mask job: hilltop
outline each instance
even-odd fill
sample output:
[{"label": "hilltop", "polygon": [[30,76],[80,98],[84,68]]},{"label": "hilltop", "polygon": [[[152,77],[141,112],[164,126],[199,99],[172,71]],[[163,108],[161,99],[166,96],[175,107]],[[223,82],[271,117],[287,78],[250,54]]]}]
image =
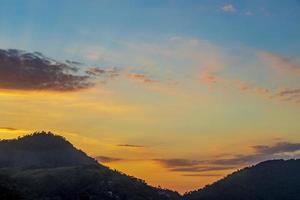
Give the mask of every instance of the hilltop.
[{"label": "hilltop", "polygon": [[291,160],[273,160],[262,162],[254,166],[245,168],[237,171],[214,183],[196,191],[190,192],[184,195],[184,200],[300,200],[300,160]]},{"label": "hilltop", "polygon": [[64,138],[49,132],[38,132],[20,138],[0,141],[0,199],[11,200],[40,200],[44,199],[53,200],[163,200],[300,200],[300,160],[275,160],[267,161],[237,171],[210,185],[198,190],[189,192],[182,196],[176,192],[151,186],[142,180],[108,168],[95,160],[82,151],[76,148]]},{"label": "hilltop", "polygon": [[180,199],[180,195],[175,192],[150,186],[140,179],[110,169],[100,164],[95,160],[76,148],[63,137],[49,133],[43,132],[39,132],[16,139],[0,141],[0,199],[10,200],[16,200],[20,199],[29,200],[38,200],[42,199],[57,200],[91,200],[95,199],[108,200],[176,200]]}]

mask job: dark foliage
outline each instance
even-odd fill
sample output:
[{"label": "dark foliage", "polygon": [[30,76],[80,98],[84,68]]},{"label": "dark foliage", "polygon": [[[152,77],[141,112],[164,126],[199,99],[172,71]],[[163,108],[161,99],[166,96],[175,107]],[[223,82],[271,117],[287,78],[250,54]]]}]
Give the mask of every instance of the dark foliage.
[{"label": "dark foliage", "polygon": [[0,199],[11,200],[70,200],[153,200],[179,200],[180,196],[178,193],[154,187],[147,185],[144,181],[121,173],[101,165],[81,151],[74,148],[71,143],[67,142],[64,138],[48,133],[37,133],[14,140],[6,140],[0,141],[0,160],[1,164],[0,173]]},{"label": "dark foliage", "polygon": [[271,161],[265,161],[255,166],[246,168],[236,172],[215,183],[197,191],[191,192],[184,195],[184,200],[300,200],[300,160],[275,160]]},{"label": "dark foliage", "polygon": [[4,140],[0,141],[0,199],[9,200],[178,200],[182,199],[187,200],[300,200],[300,160],[276,160],[263,162],[255,166],[246,168],[238,171],[230,175],[215,183],[197,191],[191,192],[181,196],[176,192],[154,187],[147,185],[144,181],[108,168],[100,164],[92,158],[88,157],[85,153],[77,149],[62,137],[49,133],[41,132],[19,138],[12,140]]},{"label": "dark foliage", "polygon": [[30,168],[44,168],[55,167],[70,166],[85,165],[96,164],[95,160],[89,157],[83,152],[79,150],[74,148],[72,144],[65,140],[63,137],[54,135],[51,133],[41,132],[31,134],[18,139],[8,140],[4,140],[0,141],[0,167],[7,167]]}]

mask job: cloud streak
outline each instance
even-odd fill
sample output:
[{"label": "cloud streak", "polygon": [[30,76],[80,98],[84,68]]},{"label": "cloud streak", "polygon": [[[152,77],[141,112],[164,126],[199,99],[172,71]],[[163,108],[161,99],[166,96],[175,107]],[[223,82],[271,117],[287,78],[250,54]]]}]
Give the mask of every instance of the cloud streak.
[{"label": "cloud streak", "polygon": [[119,144],[116,146],[121,147],[135,148],[144,148],[145,146],[140,145],[126,144]]},{"label": "cloud streak", "polygon": [[292,101],[298,103],[300,103],[300,88],[294,88],[296,89],[288,88],[283,88],[285,89],[281,89],[272,96],[275,98],[276,98],[280,99],[284,101]]},{"label": "cloud streak", "polygon": [[[223,175],[224,171],[233,170],[261,162],[266,160],[275,159],[285,159],[295,158],[299,157],[300,143],[283,142],[279,142],[271,145],[259,145],[249,146],[253,151],[247,154],[227,155],[221,157],[209,159],[197,159],[175,158],[162,158],[132,159],[120,158],[105,156],[99,156],[95,157],[99,162],[108,163],[115,162],[119,162],[126,161],[124,162],[133,161],[137,162],[140,161],[153,161],[159,164],[164,168],[171,172],[179,173],[183,176],[199,176],[208,177],[219,176]],[[117,146],[132,147],[144,147],[137,145],[126,145],[119,145]]]},{"label": "cloud streak", "polygon": [[265,63],[274,69],[277,73],[281,74],[300,75],[300,63],[298,62],[294,59],[290,57],[286,57],[278,54],[267,52],[260,52],[258,55]]},{"label": "cloud streak", "polygon": [[233,167],[215,166],[195,166],[193,167],[179,167],[171,168],[170,171],[179,172],[202,172],[219,171],[228,170],[233,169]]},{"label": "cloud streak", "polygon": [[13,127],[7,126],[4,126],[0,127],[0,139],[10,139],[15,138],[22,135],[30,133],[32,131],[25,129],[20,129]]},{"label": "cloud streak", "polygon": [[[192,177],[195,173],[202,172],[211,172],[228,170],[232,170],[241,167],[257,163],[265,160],[277,158],[284,158],[287,153],[293,153],[294,157],[298,155],[297,152],[300,151],[300,143],[280,142],[281,143],[276,143],[272,145],[258,145],[252,146],[253,152],[248,154],[242,155],[234,155],[228,158],[223,158],[203,160],[194,160],[181,158],[171,159],[153,159],[157,162],[163,166],[171,171],[176,172],[184,172],[186,177],[190,172]],[[202,174],[196,174],[200,176]]]},{"label": "cloud streak", "polygon": [[11,127],[0,127],[0,130],[4,130],[13,131],[18,131],[18,129]]},{"label": "cloud streak", "polygon": [[114,67],[109,68],[99,67],[90,67],[84,72],[90,76],[102,76],[107,75],[111,77],[114,77],[119,76],[120,70]]},{"label": "cloud streak", "polygon": [[160,81],[149,78],[146,74],[140,73],[130,73],[126,76],[131,79],[140,81],[146,83],[155,83]]},{"label": "cloud streak", "polygon": [[293,143],[285,142],[281,142],[271,146],[265,145],[261,145],[253,146],[257,153],[262,154],[267,154],[265,155],[272,154],[285,153],[289,153],[293,152],[298,151],[300,150],[300,143]]},{"label": "cloud streak", "polygon": [[208,162],[213,164],[222,165],[228,165],[235,166],[246,165],[262,161],[268,159],[272,159],[278,157],[284,157],[286,152],[287,153],[294,153],[298,151],[300,151],[300,143],[281,142],[270,145],[256,145],[251,147],[254,151],[253,153],[246,155],[236,155],[231,158],[213,160]]},{"label": "cloud streak", "polygon": [[233,4],[227,4],[223,6],[222,9],[224,12],[231,12],[232,13],[236,11],[236,9]]},{"label": "cloud streak", "polygon": [[223,175],[221,174],[202,174],[195,173],[191,174],[182,174],[182,176],[189,177],[219,177]]},{"label": "cloud streak", "polygon": [[170,168],[178,167],[189,166],[193,166],[197,165],[201,163],[201,161],[196,160],[192,160],[179,158],[176,158],[172,159],[154,159],[154,161],[157,161],[164,165],[165,167]]},{"label": "cloud streak", "polygon": [[300,103],[300,88],[283,88],[275,90],[272,90],[268,88],[250,83],[242,80],[236,79],[225,78],[220,76],[217,71],[203,70],[200,75],[200,79],[201,83],[203,83],[211,87],[215,86],[219,86],[223,88],[224,89],[233,89],[241,92],[250,94],[262,97],[268,99],[272,100],[270,99],[281,101],[296,103],[296,104]]}]

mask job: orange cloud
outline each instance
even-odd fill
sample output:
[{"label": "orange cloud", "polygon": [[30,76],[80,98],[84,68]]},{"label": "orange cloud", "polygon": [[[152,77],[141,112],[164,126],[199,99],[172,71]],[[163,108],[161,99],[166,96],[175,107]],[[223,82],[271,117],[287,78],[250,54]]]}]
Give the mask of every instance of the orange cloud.
[{"label": "orange cloud", "polygon": [[277,92],[273,94],[273,97],[276,98],[280,99],[284,101],[292,101],[298,103],[300,103],[300,88],[293,88],[295,89],[289,88],[284,88],[277,91]]},{"label": "orange cloud", "polygon": [[300,63],[295,60],[292,58],[287,57],[280,55],[268,52],[260,52],[259,55],[260,58],[267,64],[274,69],[277,73],[282,74],[289,74],[300,75]]},{"label": "orange cloud", "polygon": [[219,82],[219,78],[213,73],[212,72],[204,71],[205,72],[201,73],[200,77],[201,81],[202,81],[207,84],[212,85],[210,84],[215,84]]},{"label": "orange cloud", "polygon": [[127,77],[131,78],[136,79],[134,78],[139,79],[143,79],[147,77],[143,74],[139,73],[131,73],[127,75],[129,76]]},{"label": "orange cloud", "polygon": [[221,88],[228,89],[232,89],[237,90],[241,92],[246,92],[250,94],[260,96],[268,99],[272,99],[281,101],[292,102],[297,104],[300,103],[300,89],[298,88],[286,88],[275,90],[268,89],[268,88],[252,84],[243,80],[235,79],[224,78],[219,75],[218,75],[216,71],[212,71],[206,70],[200,74],[200,81],[210,86],[220,86]]},{"label": "orange cloud", "polygon": [[155,80],[150,78],[146,75],[141,73],[130,73],[126,76],[129,78],[141,81],[145,83],[154,83],[159,81],[157,80]]}]

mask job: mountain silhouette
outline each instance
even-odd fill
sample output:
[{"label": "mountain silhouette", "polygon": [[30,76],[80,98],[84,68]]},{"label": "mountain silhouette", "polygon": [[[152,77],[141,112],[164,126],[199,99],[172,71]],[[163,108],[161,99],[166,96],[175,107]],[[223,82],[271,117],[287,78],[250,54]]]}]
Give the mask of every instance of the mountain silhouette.
[{"label": "mountain silhouette", "polygon": [[0,143],[0,167],[8,167],[31,168],[40,168],[61,167],[72,166],[87,165],[96,164],[95,160],[89,157],[83,152],[73,147],[73,145],[62,137],[61,136],[57,136],[51,133],[41,132],[25,136],[20,139],[6,140],[2,140]]},{"label": "mountain silhouette", "polygon": [[51,133],[41,132],[11,140],[4,140],[0,141],[0,199],[7,200],[91,200],[180,200],[180,195],[176,192],[154,187],[147,185],[144,181],[108,168],[100,164],[95,160],[76,148],[62,137]]},{"label": "mountain silhouette", "polygon": [[276,160],[266,161],[250,167],[239,170],[214,183],[196,191],[189,192],[182,196],[176,192],[165,189],[153,187],[149,185],[142,180],[108,168],[100,164],[94,159],[88,156],[82,151],[77,149],[63,137],[55,135],[49,132],[38,132],[20,138],[0,141],[0,199],[7,200],[300,200],[300,160]]},{"label": "mountain silhouette", "polygon": [[190,192],[184,195],[183,199],[186,200],[300,200],[300,159],[296,160],[272,160],[263,162],[251,167],[248,167],[233,173],[222,179],[197,191]]}]

